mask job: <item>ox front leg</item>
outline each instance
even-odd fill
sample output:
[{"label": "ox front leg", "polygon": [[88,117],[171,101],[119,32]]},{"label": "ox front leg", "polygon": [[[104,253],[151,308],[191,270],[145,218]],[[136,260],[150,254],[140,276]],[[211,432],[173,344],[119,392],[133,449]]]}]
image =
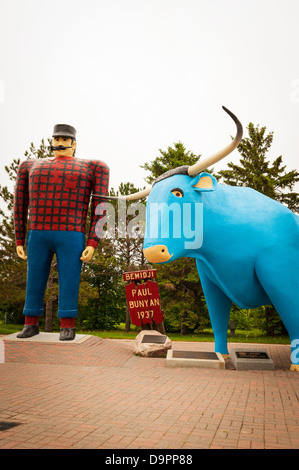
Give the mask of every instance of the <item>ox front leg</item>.
[{"label": "ox front leg", "polygon": [[215,352],[221,353],[226,359],[228,356],[227,339],[227,335],[229,319],[232,302],[220,289],[203,274],[199,272],[201,282],[207,305],[209,312],[211,322],[215,340]]}]

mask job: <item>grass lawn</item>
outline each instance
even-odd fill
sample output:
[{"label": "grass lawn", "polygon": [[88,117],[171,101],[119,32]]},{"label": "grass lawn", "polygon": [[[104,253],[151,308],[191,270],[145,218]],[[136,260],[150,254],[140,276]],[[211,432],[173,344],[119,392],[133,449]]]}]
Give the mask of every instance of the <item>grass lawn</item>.
[{"label": "grass lawn", "polygon": [[[230,336],[230,331],[228,331],[228,342],[248,343],[289,344],[290,340],[288,336],[267,336],[259,330],[255,329],[256,330],[236,330],[234,338]],[[135,338],[140,330],[133,326],[131,331],[127,332],[123,329],[125,325],[121,324],[118,329],[107,331],[103,330],[83,331],[76,327],[76,334],[88,334],[110,339],[135,339]],[[207,329],[202,332],[195,334],[182,335],[179,333],[166,333],[169,338],[173,341],[185,341],[214,342],[214,337],[211,329]],[[5,324],[0,321],[0,335],[11,334],[22,330],[23,325],[11,324]]]}]

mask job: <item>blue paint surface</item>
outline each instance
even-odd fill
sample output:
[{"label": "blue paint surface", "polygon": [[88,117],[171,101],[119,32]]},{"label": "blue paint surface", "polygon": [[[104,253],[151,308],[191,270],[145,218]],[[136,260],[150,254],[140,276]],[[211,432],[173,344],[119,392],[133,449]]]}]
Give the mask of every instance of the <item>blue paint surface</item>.
[{"label": "blue paint surface", "polygon": [[[227,329],[232,302],[244,309],[273,304],[285,325],[292,341],[299,338],[299,217],[283,205],[250,188],[244,187],[236,187],[218,184],[215,178],[207,173],[202,173],[194,178],[186,175],[174,175],[155,184],[148,198],[147,204],[146,235],[144,241],[144,248],[165,244],[171,257],[166,263],[171,262],[181,257],[195,258],[198,271],[209,311],[215,338],[215,351],[227,354]],[[185,233],[192,233],[192,229],[196,237],[202,236],[202,242],[194,249],[186,248],[186,242],[197,241],[186,238]],[[203,176],[211,178],[213,187],[204,189],[194,187]],[[160,218],[153,220],[151,205],[161,204]],[[201,227],[194,227],[200,219],[196,217],[195,207],[201,205],[202,209]],[[184,216],[184,204],[194,208],[189,211],[189,220]],[[182,190],[184,197],[176,197],[171,191],[178,188]],[[165,236],[170,212],[174,214],[170,222],[169,236]],[[168,211],[175,202],[176,211]],[[153,229],[159,233],[152,237]]]},{"label": "blue paint surface", "polygon": [[44,230],[29,230],[27,240],[27,254],[28,258],[26,299],[23,314],[30,316],[41,316],[44,312],[44,296],[54,253],[56,254],[59,280],[59,299],[58,318],[73,318],[78,316],[78,297],[82,262],[80,258],[85,246],[85,236],[82,232],[66,231]]}]

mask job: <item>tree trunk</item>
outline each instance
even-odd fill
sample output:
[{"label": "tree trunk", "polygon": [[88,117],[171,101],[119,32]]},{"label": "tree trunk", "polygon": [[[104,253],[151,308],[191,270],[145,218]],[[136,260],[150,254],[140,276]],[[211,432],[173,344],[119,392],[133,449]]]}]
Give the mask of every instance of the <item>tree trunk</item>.
[{"label": "tree trunk", "polygon": [[155,324],[153,321],[153,329],[159,332],[164,335],[166,334],[165,329],[164,322],[162,322],[158,324]]},{"label": "tree trunk", "polygon": [[188,333],[188,325],[186,324],[185,323],[187,317],[187,313],[185,312],[182,313],[181,322],[181,329],[180,333],[183,335],[187,335]]},{"label": "tree trunk", "polygon": [[266,332],[267,336],[274,336],[275,330],[275,326],[273,321],[274,317],[273,307],[271,306],[267,306],[265,307],[266,325]]},{"label": "tree trunk", "polygon": [[126,301],[126,318],[125,327],[125,331],[130,331],[131,320],[130,315],[129,309]]}]

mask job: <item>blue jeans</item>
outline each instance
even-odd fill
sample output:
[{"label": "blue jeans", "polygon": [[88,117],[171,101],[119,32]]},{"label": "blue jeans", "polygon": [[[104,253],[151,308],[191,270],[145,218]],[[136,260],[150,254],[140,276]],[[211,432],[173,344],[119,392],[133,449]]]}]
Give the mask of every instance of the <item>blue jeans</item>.
[{"label": "blue jeans", "polygon": [[80,258],[85,247],[85,235],[80,232],[69,231],[37,230],[29,230],[27,240],[27,255],[28,259],[26,300],[23,314],[29,316],[41,316],[44,312],[44,296],[50,271],[53,255],[56,254],[58,270],[59,290],[59,299],[58,318],[72,318],[78,316],[78,297],[82,262]]}]

